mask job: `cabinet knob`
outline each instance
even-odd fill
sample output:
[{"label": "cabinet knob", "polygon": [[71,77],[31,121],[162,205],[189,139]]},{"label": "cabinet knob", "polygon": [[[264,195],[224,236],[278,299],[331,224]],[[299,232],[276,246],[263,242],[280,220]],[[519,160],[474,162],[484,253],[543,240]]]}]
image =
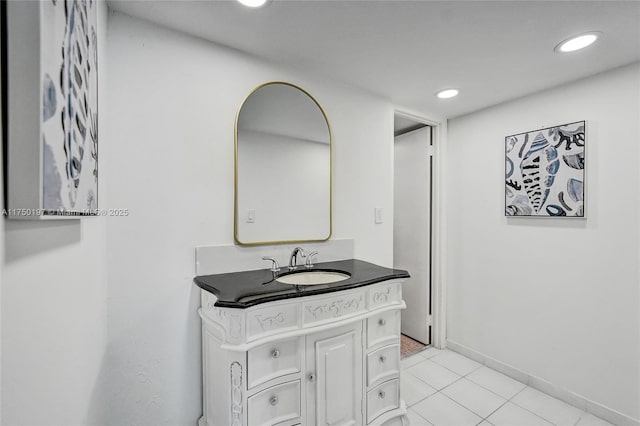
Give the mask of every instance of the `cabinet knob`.
[{"label": "cabinet knob", "polygon": [[382,326],[386,325],[386,320],[383,318],[381,318],[378,323],[379,323],[380,326]]},{"label": "cabinet knob", "polygon": [[378,395],[380,399],[384,399],[386,395],[386,393],[382,390],[380,391],[379,391]]},{"label": "cabinet knob", "polygon": [[308,376],[308,380],[309,382],[313,382],[315,379],[315,375],[312,373],[311,372]]},{"label": "cabinet knob", "polygon": [[270,405],[275,406],[278,404],[278,397],[276,396],[272,396],[269,400]]},{"label": "cabinet knob", "polygon": [[381,363],[385,363],[387,358],[385,355],[381,355],[379,359]]},{"label": "cabinet knob", "polygon": [[280,351],[278,349],[274,349],[272,352],[272,357],[275,358],[279,358],[280,354]]}]

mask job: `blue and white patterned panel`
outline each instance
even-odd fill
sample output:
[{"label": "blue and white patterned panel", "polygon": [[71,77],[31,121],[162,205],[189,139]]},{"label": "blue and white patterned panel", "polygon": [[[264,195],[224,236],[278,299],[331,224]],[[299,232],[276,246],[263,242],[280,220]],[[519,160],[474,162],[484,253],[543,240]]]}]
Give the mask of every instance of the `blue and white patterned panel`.
[{"label": "blue and white patterned panel", "polygon": [[585,121],[549,128],[506,137],[505,198],[505,215],[510,216],[563,216],[584,217],[585,140]]}]

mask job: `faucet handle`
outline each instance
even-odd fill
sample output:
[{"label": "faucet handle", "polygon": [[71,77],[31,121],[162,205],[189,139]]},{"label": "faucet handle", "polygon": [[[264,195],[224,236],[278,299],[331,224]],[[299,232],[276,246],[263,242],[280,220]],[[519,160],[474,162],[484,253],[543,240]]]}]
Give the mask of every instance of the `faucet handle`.
[{"label": "faucet handle", "polygon": [[273,272],[277,272],[280,271],[279,265],[276,259],[271,257],[264,256],[263,255],[262,260],[270,261],[272,262],[271,269],[269,269]]},{"label": "faucet handle", "polygon": [[311,268],[314,266],[311,261],[312,261],[312,257],[316,256],[318,253],[318,251],[313,251],[309,253],[308,252],[306,259],[305,268]]}]

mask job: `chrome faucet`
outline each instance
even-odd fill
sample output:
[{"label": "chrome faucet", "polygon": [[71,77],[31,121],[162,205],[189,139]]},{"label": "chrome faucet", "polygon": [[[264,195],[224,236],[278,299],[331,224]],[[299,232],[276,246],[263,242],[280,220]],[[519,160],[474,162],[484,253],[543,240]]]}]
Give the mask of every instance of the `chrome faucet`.
[{"label": "chrome faucet", "polygon": [[318,251],[313,251],[309,253],[308,253],[306,257],[305,268],[309,269],[313,267],[312,258],[317,255],[318,255]]},{"label": "chrome faucet", "polygon": [[297,247],[293,249],[293,250],[290,257],[288,269],[291,270],[295,270],[297,267],[297,255],[300,254],[303,258],[307,256],[306,255],[304,251],[301,247]]}]

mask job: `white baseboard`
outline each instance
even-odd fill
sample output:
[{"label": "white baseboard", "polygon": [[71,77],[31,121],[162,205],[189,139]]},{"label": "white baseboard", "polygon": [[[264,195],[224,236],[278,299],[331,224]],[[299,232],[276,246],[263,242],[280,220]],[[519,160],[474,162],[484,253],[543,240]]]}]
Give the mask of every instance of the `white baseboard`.
[{"label": "white baseboard", "polygon": [[520,382],[569,404],[603,419],[615,425],[622,426],[640,426],[640,420],[632,418],[624,414],[554,384],[538,377],[527,373],[515,367],[485,355],[475,350],[463,345],[447,339],[447,348],[461,354],[486,366],[502,373]]}]

